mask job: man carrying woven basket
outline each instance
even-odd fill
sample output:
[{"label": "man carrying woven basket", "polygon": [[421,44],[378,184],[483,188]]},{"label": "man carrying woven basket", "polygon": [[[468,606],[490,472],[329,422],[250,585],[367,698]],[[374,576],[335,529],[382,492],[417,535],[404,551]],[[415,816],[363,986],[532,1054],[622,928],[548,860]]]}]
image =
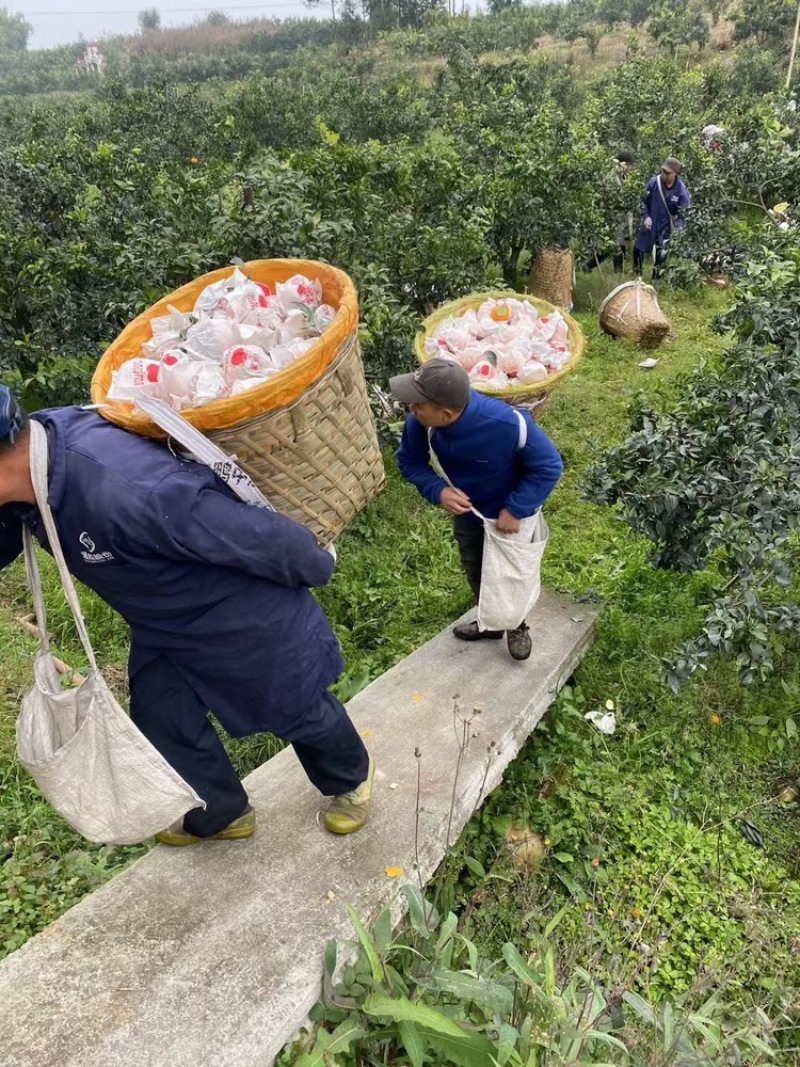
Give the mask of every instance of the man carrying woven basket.
[{"label": "man carrying woven basket", "polygon": [[[401,472],[429,502],[441,506],[453,516],[453,528],[464,572],[477,602],[480,598],[485,533],[482,517],[496,520],[499,534],[518,534],[521,521],[536,514],[549,496],[562,474],[562,461],[557,449],[528,413],[472,390],[466,370],[450,358],[433,358],[412,373],[390,378],[389,388],[396,398],[412,408],[405,424],[398,459]],[[509,653],[516,660],[527,660],[533,646],[526,621],[506,633]],[[462,641],[500,640],[504,632],[480,628],[477,620],[455,626],[453,635]],[[441,466],[442,474],[436,471],[432,461]]]},{"label": "man carrying woven basket", "polygon": [[[340,835],[359,830],[368,819],[375,766],[342,704],[327,689],[343,669],[338,643],[310,588],[327,584],[335,563],[309,530],[284,515],[244,505],[206,465],[179,458],[161,443],[124,431],[90,411],[72,407],[41,411],[32,416],[47,430],[49,504],[68,570],[118,612],[131,627],[130,706],[132,722],[206,803],[157,836],[165,845],[192,845],[205,838],[236,839],[252,836],[257,816],[208,715],[209,708],[233,737],[268,731],[292,744],[307,776],[323,795],[334,798],[323,818],[327,829]],[[23,549],[23,522],[48,552],[50,548],[32,484],[28,418],[7,387],[0,385],[0,569],[13,562]]]}]

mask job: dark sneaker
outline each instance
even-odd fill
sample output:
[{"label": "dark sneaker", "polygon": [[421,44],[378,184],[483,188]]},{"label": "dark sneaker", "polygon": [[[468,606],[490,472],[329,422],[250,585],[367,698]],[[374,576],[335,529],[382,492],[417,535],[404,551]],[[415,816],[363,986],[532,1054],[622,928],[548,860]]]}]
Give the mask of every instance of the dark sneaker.
[{"label": "dark sneaker", "polygon": [[457,639],[465,641],[476,641],[485,639],[498,640],[504,636],[502,631],[479,630],[477,621],[473,621],[468,623],[457,625],[453,630],[453,634]]},{"label": "dark sneaker", "polygon": [[256,813],[249,804],[244,813],[225,828],[217,833],[208,837],[199,837],[190,833],[183,828],[183,820],[180,820],[167,829],[156,834],[156,840],[163,844],[175,847],[189,846],[208,840],[235,840],[247,838],[254,834],[256,827]]},{"label": "dark sneaker", "polygon": [[507,632],[507,644],[510,655],[516,660],[522,661],[526,660],[530,657],[532,649],[532,642],[527,624],[523,622],[521,625],[514,630]]}]

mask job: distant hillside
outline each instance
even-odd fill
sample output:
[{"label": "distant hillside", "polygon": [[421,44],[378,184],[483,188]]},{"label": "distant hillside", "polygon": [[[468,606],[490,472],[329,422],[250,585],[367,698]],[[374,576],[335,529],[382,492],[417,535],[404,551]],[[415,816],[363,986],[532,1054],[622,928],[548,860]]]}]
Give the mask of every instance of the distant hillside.
[{"label": "distant hillside", "polygon": [[575,0],[571,2],[509,7],[495,14],[452,16],[436,8],[421,11],[411,23],[392,25],[383,8],[384,19],[343,18],[233,21],[218,13],[187,27],[148,30],[133,36],[108,38],[96,43],[104,64],[100,74],[84,64],[84,42],[49,50],[5,53],[0,64],[0,96],[93,91],[106,79],[121,80],[137,88],[152,83],[187,84],[240,80],[252,75],[274,75],[312,55],[339,63],[343,54],[362,69],[371,65],[384,74],[387,68],[410,69],[424,82],[458,48],[491,62],[536,52],[577,70],[600,72],[611,69],[633,54],[679,57],[689,65],[706,65],[722,56],[727,62],[744,51],[750,66],[756,65],[765,90],[778,80],[792,29],[793,7],[783,0],[758,17],[758,2],[739,9],[714,0],[675,0],[667,6],[636,0]]}]

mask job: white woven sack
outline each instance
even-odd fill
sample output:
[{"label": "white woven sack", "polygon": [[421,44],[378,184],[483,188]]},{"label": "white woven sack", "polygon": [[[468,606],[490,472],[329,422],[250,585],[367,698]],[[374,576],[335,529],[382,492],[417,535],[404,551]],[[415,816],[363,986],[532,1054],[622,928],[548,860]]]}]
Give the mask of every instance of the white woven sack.
[{"label": "white woven sack", "polygon": [[206,805],[189,784],[184,781],[137,728],[111,693],[97,666],[72,579],[68,571],[47,499],[47,436],[44,427],[34,420],[31,424],[31,470],[35,494],[47,535],[90,667],[86,681],[76,688],[62,689],[50,649],[40,574],[30,531],[24,525],[24,552],[40,636],[40,647],[34,666],[34,686],[24,698],[16,729],[19,758],[51,805],[83,836],[92,842],[130,844],[141,842],[183,816],[189,810]]},{"label": "white woven sack", "polygon": [[481,584],[477,618],[480,629],[495,630],[513,630],[523,622],[538,600],[541,592],[541,563],[549,535],[547,523],[539,510],[534,516],[521,521],[519,532],[515,534],[500,534],[495,520],[484,519],[485,534],[482,561]]}]

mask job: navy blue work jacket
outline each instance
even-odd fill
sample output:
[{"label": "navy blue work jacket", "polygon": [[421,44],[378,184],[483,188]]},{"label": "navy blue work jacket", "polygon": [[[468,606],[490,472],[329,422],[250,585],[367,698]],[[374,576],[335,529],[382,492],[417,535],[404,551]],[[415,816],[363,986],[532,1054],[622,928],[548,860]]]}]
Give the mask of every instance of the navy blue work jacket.
[{"label": "navy blue work jacket", "polygon": [[664,200],[659,191],[659,175],[649,179],[641,204],[642,219],[650,217],[652,221],[652,228],[648,230],[641,228],[635,242],[635,248],[644,254],[651,254],[655,244],[662,244],[669,238],[673,227],[677,230],[685,229],[686,221],[684,216],[691,203],[691,195],[681,178],[677,177],[670,190],[662,183]]},{"label": "navy blue work jacket", "polygon": [[[160,654],[170,659],[233,737],[266,730],[280,734],[314,710],[324,690],[342,671],[339,645],[310,588],[327,584],[335,564],[310,531],[288,517],[243,504],[207,466],[177,457],[164,445],[116,427],[93,412],[71,407],[42,411],[33,416],[47,428],[49,443],[49,499],[69,571],[117,611],[131,627],[130,676]],[[49,548],[38,509],[10,503],[0,508],[0,567],[6,566],[22,552],[22,522],[26,521],[44,548]],[[102,634],[94,634],[95,645],[101,646]]]}]

